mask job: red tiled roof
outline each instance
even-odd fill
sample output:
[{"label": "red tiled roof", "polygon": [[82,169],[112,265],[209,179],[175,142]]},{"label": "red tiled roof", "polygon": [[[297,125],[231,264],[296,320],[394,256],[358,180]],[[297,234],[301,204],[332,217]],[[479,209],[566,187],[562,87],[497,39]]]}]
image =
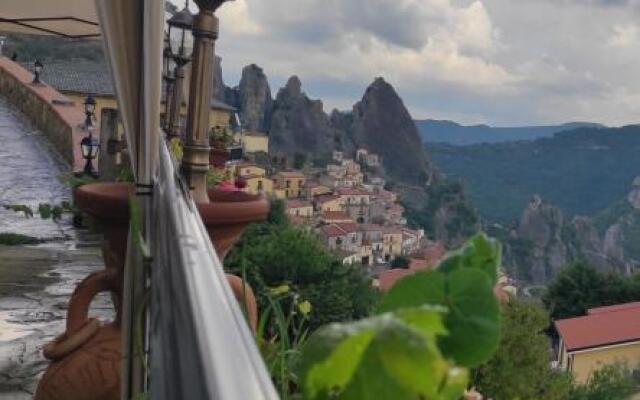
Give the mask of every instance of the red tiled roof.
[{"label": "red tiled roof", "polygon": [[322,217],[324,220],[335,221],[352,221],[351,217],[345,212],[343,211],[327,211],[323,212]]},{"label": "red tiled roof", "polygon": [[357,232],[357,225],[353,222],[349,222],[347,223],[338,223],[334,224],[336,225],[346,233],[353,233]]},{"label": "red tiled roof", "polygon": [[587,312],[588,315],[596,314],[604,312],[608,312],[625,310],[633,308],[640,308],[640,302],[633,302],[629,303],[621,304],[616,305],[606,306],[588,309]]},{"label": "red tiled roof", "polygon": [[372,194],[368,192],[360,189],[348,188],[343,187],[338,189],[338,193],[341,195],[370,195]]},{"label": "red tiled roof", "polygon": [[555,327],[564,341],[568,351],[572,351],[640,340],[640,307],[624,304],[608,308],[610,311],[600,309],[589,315],[555,321]]},{"label": "red tiled roof", "polygon": [[345,231],[335,224],[329,224],[331,225],[326,225],[321,227],[321,229],[325,235],[329,236],[330,237],[335,237],[347,235]]},{"label": "red tiled roof", "polygon": [[292,200],[287,200],[287,208],[290,209],[295,208],[312,207],[311,203],[302,200],[290,199]]},{"label": "red tiled roof", "polygon": [[331,201],[333,201],[339,199],[339,196],[332,195],[328,194],[325,194],[321,195],[315,196],[315,201],[319,203],[325,203]]},{"label": "red tiled roof", "polygon": [[408,269],[393,269],[382,272],[379,276],[378,280],[379,284],[380,291],[387,291],[399,280],[416,272]]}]

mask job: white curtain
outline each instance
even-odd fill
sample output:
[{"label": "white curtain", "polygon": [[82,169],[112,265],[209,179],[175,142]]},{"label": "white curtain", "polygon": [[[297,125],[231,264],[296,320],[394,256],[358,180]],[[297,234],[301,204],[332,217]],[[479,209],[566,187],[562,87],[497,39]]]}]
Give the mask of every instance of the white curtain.
[{"label": "white curtain", "polygon": [[117,95],[118,107],[124,127],[136,183],[144,187],[151,185],[157,166],[159,138],[160,134],[159,121],[160,109],[162,54],[164,19],[164,0],[96,0],[96,6]]}]

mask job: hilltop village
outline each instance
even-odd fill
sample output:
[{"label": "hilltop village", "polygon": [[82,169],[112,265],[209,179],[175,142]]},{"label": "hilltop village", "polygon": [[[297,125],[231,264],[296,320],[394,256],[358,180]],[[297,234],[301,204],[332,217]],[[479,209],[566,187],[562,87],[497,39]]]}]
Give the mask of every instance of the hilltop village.
[{"label": "hilltop village", "polygon": [[[245,159],[226,163],[226,175],[235,180],[242,181],[246,191],[252,193],[261,193],[280,199],[286,203],[286,212],[291,222],[317,232],[326,246],[339,256],[344,263],[359,263],[370,268],[372,275],[383,274],[381,285],[387,285],[385,274],[392,264],[407,270],[420,269],[435,265],[447,251],[442,244],[428,240],[423,231],[409,228],[403,215],[404,209],[398,201],[397,195],[389,189],[380,171],[381,161],[379,156],[362,148],[357,150],[353,158],[339,151],[334,151],[331,159],[324,167],[307,165],[301,161],[300,169],[272,167],[276,161],[267,166],[246,160],[265,159],[255,155],[268,153],[268,136],[258,133],[236,134],[236,145],[242,147]],[[288,161],[280,159],[278,164],[286,165]]]}]

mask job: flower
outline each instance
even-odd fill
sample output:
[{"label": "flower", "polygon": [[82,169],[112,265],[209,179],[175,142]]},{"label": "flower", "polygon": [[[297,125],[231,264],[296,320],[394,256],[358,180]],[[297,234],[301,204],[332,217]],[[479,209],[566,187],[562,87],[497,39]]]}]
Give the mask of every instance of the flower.
[{"label": "flower", "polygon": [[270,289],[272,295],[279,295],[288,293],[290,289],[288,284],[284,284]]},{"label": "flower", "polygon": [[312,304],[307,300],[304,301],[298,304],[298,308],[301,313],[306,316],[311,312],[312,308]]}]

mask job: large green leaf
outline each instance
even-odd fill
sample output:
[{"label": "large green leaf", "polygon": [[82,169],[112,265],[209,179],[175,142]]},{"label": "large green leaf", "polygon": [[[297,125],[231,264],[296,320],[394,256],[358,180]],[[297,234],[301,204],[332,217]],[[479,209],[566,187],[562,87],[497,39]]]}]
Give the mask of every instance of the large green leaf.
[{"label": "large green leaf", "polygon": [[378,313],[392,312],[422,305],[437,305],[446,307],[449,311],[443,320],[449,335],[440,339],[441,350],[444,355],[454,359],[458,365],[469,367],[476,366],[489,359],[497,347],[499,340],[499,305],[493,293],[493,285],[487,274],[479,269],[467,268],[459,268],[446,275],[438,271],[428,271],[420,272],[399,281],[383,298],[377,310]]},{"label": "large green leaf", "polygon": [[303,351],[302,362],[302,382],[305,398],[312,399],[338,398],[343,399],[415,399],[452,400],[460,397],[467,383],[466,371],[451,367],[443,358],[436,344],[435,337],[446,333],[441,318],[442,309],[423,307],[399,312],[395,315],[390,313],[349,324],[334,324],[321,329],[312,335]]},{"label": "large green leaf", "polygon": [[435,305],[446,306],[446,295],[445,293],[447,277],[442,273],[437,271],[422,271],[410,276],[406,277],[398,281],[382,299],[377,308],[378,314],[406,308],[416,307],[424,305]]},{"label": "large green leaf", "polygon": [[483,271],[491,281],[492,285],[496,285],[498,269],[500,268],[502,256],[501,245],[497,240],[488,237],[483,233],[479,233],[469,240],[459,249],[450,253],[439,265],[438,270],[446,274],[452,273],[454,271],[465,268],[477,269]]},{"label": "large green leaf", "polygon": [[474,367],[488,360],[497,349],[500,337],[500,315],[498,302],[494,295],[492,283],[484,273],[478,270],[462,269],[451,273],[448,278],[447,297],[446,303],[450,311],[445,320],[445,325],[449,331],[449,336],[440,338],[439,342],[443,353],[455,359],[458,365],[469,367]]}]

